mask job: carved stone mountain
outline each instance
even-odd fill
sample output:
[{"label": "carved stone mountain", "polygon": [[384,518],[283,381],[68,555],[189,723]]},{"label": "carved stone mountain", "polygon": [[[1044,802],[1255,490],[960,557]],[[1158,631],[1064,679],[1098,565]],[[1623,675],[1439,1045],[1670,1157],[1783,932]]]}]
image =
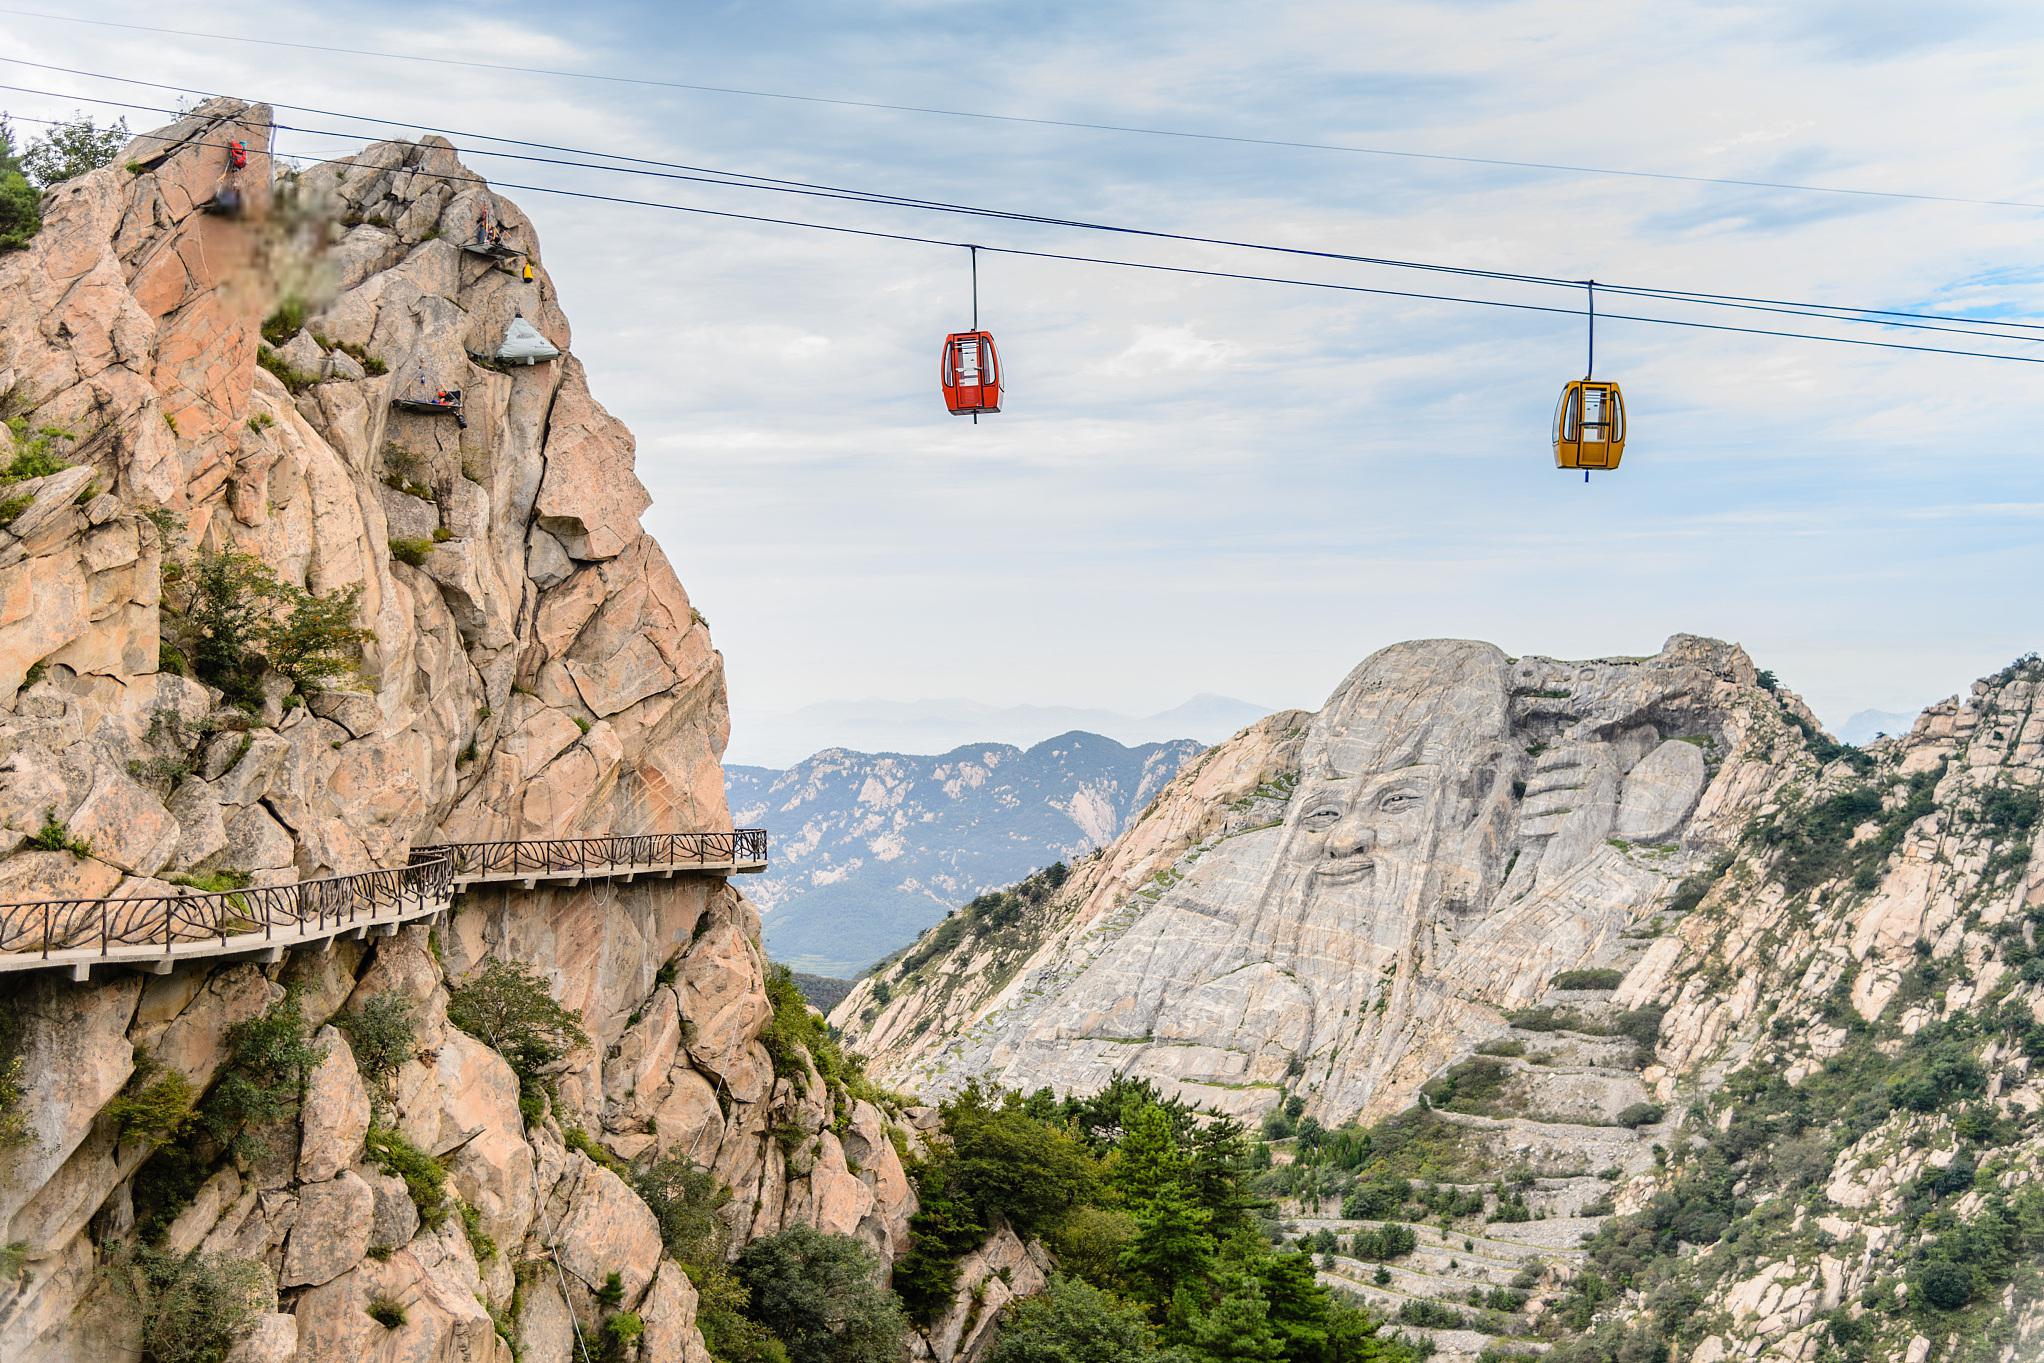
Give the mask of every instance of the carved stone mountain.
[{"label": "carved stone mountain", "polygon": [[[1116,1074],[1144,1075],[1196,1102],[1255,1115],[1293,1089],[1327,1122],[1403,1108],[1433,1071],[1543,992],[1554,973],[1592,962],[1689,867],[1714,832],[1744,818],[1772,777],[1749,749],[1750,713],[1766,697],[1746,656],[1733,646],[1680,635],[1653,658],[1568,663],[1507,656],[1488,644],[1434,639],[1392,646],[1364,661],[1309,721],[1278,715],[1219,748],[1262,754],[1224,823],[1091,884],[1111,884],[1120,902],[1045,942],[1000,988],[920,1046],[908,1035],[930,1007],[930,996],[890,979],[897,1001],[866,1019],[871,990],[850,997],[836,1014],[893,1080],[948,1086],[970,1075],[1085,1092]],[[1154,819],[1198,795],[1198,766],[1166,792]]]}]

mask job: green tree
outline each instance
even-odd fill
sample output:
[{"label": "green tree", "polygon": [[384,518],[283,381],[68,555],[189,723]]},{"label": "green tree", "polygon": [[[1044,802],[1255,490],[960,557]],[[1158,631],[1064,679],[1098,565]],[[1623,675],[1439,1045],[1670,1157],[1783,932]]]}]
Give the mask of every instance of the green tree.
[{"label": "green tree", "polygon": [[1137,1229],[1134,1239],[1120,1255],[1120,1266],[1140,1288],[1143,1299],[1160,1308],[1171,1300],[1175,1287],[1203,1279],[1208,1272],[1217,1246],[1207,1230],[1211,1215],[1188,1195],[1181,1184],[1167,1183],[1157,1189],[1154,1196],[1136,1211]]},{"label": "green tree", "polygon": [[1078,1278],[1054,1275],[1045,1293],[1019,1301],[1009,1308],[986,1363],[1139,1363],[1159,1357],[1152,1330],[1141,1310]]},{"label": "green tree", "polygon": [[450,1023],[496,1049],[518,1074],[523,1092],[543,1085],[543,1070],[589,1040],[576,1015],[554,1000],[544,980],[524,963],[491,957],[461,982],[450,987],[447,1014]]},{"label": "green tree", "polygon": [[1133,1110],[1110,1163],[1110,1178],[1132,1206],[1153,1201],[1167,1185],[1183,1193],[1193,1174],[1192,1164],[1179,1145],[1169,1113],[1151,1103]]},{"label": "green tree", "polygon": [[1024,1238],[1036,1236],[1091,1194],[1097,1181],[1093,1161],[1078,1140],[1066,1129],[1036,1120],[1019,1107],[988,1107],[975,1088],[945,1108],[946,1131],[952,1145],[953,1175],[981,1218],[1002,1217]]},{"label": "green tree", "polygon": [[260,1015],[237,1022],[224,1035],[228,1060],[201,1109],[202,1120],[218,1142],[235,1141],[245,1153],[258,1153],[266,1145],[248,1129],[277,1123],[297,1113],[307,1072],[321,1060],[324,1051],[309,1041],[298,994],[294,989]]},{"label": "green tree", "polygon": [[906,1334],[906,1324],[894,1297],[881,1285],[882,1265],[868,1248],[852,1237],[827,1234],[799,1225],[748,1245],[737,1261],[738,1277],[750,1293],[751,1316],[785,1343],[791,1357],[806,1363],[895,1363]]},{"label": "green tree", "polygon": [[82,113],[74,113],[73,118],[55,124],[48,132],[33,141],[21,158],[21,168],[37,188],[44,189],[111,163],[129,137],[125,119],[118,119],[104,128],[97,127],[92,119]]},{"label": "green tree", "polygon": [[1288,1363],[1284,1340],[1270,1319],[1267,1301],[1254,1278],[1237,1277],[1226,1285],[1222,1297],[1211,1309],[1193,1315],[1187,1325],[1185,1343],[1192,1354],[1203,1363]]},{"label": "green tree", "polygon": [[1116,1285],[1121,1275],[1120,1257],[1137,1235],[1136,1218],[1126,1210],[1088,1205],[1076,1208],[1059,1222],[1047,1238],[1059,1264],[1066,1273],[1102,1285]]},{"label": "green tree", "polygon": [[13,132],[4,115],[0,115],[0,252],[18,249],[26,245],[40,228],[40,195],[27,179],[18,154]]},{"label": "green tree", "polygon": [[337,1022],[372,1093],[385,1102],[394,1101],[394,1088],[398,1068],[417,1053],[415,1009],[410,999],[393,989],[382,991],[370,997],[359,1010],[341,1015]]},{"label": "green tree", "polygon": [[233,1346],[253,1329],[256,1315],[274,1306],[274,1292],[266,1268],[255,1260],[191,1252],[182,1256],[142,1246],[116,1252],[106,1269],[115,1289],[140,1318],[142,1355],[150,1363],[222,1363]]},{"label": "green tree", "polygon": [[664,1246],[671,1257],[691,1271],[722,1265],[725,1239],[724,1228],[716,1213],[731,1200],[732,1191],[713,1175],[679,1154],[659,1161],[634,1175],[633,1186],[656,1216]]},{"label": "green tree", "polygon": [[1238,1120],[1223,1114],[1193,1126],[1189,1134],[1189,1160],[1188,1185],[1202,1206],[1211,1214],[1213,1233],[1222,1238],[1249,1228],[1257,1200],[1248,1193],[1250,1144],[1247,1131]]},{"label": "green tree", "polygon": [[167,599],[177,617],[173,627],[199,678],[220,688],[231,700],[248,702],[260,699],[262,675],[271,668],[287,677],[302,691],[317,690],[353,673],[359,646],[373,636],[356,624],[361,585],[317,595],[278,579],[270,566],[254,555],[232,551],[198,553],[191,562],[167,562],[163,575]]}]

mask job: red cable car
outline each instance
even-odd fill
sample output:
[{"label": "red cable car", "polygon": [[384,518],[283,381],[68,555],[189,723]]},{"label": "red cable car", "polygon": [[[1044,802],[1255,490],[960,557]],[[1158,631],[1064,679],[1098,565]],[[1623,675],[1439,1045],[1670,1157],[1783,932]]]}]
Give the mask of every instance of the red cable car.
[{"label": "red cable car", "polygon": [[994,341],[990,332],[975,330],[948,335],[942,349],[940,380],[948,410],[955,415],[973,415],[997,413],[1000,409],[1002,382]]}]

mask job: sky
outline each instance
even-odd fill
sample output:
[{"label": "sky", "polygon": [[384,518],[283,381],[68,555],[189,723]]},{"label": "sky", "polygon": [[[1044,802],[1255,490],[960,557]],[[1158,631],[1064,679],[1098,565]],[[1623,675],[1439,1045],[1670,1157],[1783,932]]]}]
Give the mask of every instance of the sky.
[{"label": "sky", "polygon": [[[1678,631],[1736,639],[1836,725],[1858,709],[1913,710],[2044,644],[2044,368],[1605,321],[1598,329],[1598,374],[1624,382],[1632,430],[1623,470],[1585,484],[1554,469],[1546,435],[1557,391],[1585,363],[1581,318],[982,255],[979,308],[1009,371],[1006,410],[976,426],[945,414],[936,384],[938,344],[971,315],[966,252],[503,190],[532,217],[597,396],[636,431],[647,516],[727,658],[737,761],[766,740],[776,715],[822,700],[951,698],[1157,712],[1201,691],[1311,708],[1370,650],[1406,637],[1465,636],[1559,657],[1649,653]],[[326,6],[99,2],[96,19],[614,76],[1263,139],[2044,203],[2044,18],[2028,0],[1922,7],[1879,0],[1763,4],[1481,0],[1356,5],[867,3]],[[1547,275],[1898,309],[2037,319],[2044,309],[2038,209],[1673,182],[1067,128],[389,60],[77,25],[0,10],[0,55],[324,108],[773,176],[1185,232]],[[470,156],[490,178],[1002,245],[1580,307],[1577,293],[676,183]],[[83,96],[160,100],[103,82],[0,65],[0,80],[65,94],[0,93],[16,116],[112,112]],[[317,160],[350,142],[287,133],[279,150]],[[1793,320],[1659,306],[1630,309],[1764,326]],[[1841,334],[1932,343],[1964,339],[1853,326]]]}]

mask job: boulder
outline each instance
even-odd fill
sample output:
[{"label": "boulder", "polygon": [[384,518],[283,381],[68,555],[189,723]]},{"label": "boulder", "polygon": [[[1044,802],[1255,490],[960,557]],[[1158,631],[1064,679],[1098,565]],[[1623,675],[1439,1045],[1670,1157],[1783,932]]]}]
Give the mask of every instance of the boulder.
[{"label": "boulder", "polygon": [[376,1198],[368,1184],[348,1170],[328,1181],[301,1186],[297,1214],[286,1245],[279,1285],[287,1288],[326,1283],[361,1262],[371,1242]]},{"label": "boulder", "polygon": [[323,1057],[307,1076],[300,1116],[299,1178],[306,1183],[319,1183],[332,1179],[359,1156],[371,1116],[371,1102],[348,1043],[334,1027],[322,1027],[315,1040],[323,1047]]}]

